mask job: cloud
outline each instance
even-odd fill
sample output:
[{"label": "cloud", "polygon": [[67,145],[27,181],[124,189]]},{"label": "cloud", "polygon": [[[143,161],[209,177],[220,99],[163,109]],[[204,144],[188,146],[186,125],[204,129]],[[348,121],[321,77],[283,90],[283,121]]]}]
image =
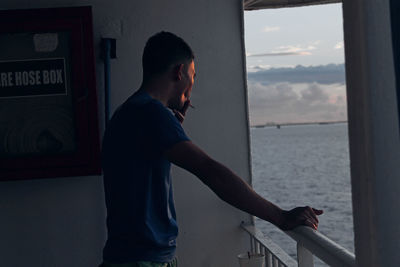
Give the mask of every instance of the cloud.
[{"label": "cloud", "polygon": [[250,53],[246,53],[247,58],[248,57],[256,57],[275,56],[280,56],[301,55],[311,55],[311,50],[315,50],[317,48],[313,45],[303,46],[298,45],[296,46],[290,45],[288,46],[280,46],[271,51],[263,53],[258,53],[254,54]]},{"label": "cloud", "polygon": [[265,84],[270,84],[282,82],[299,83],[312,83],[314,82],[322,84],[333,84],[337,83],[344,84],[345,82],[345,71],[344,64],[327,64],[329,65],[311,66],[307,66],[309,67],[299,65],[293,68],[271,68],[248,73],[248,80],[261,82]]},{"label": "cloud", "polygon": [[340,42],[338,42],[334,47],[334,49],[342,49],[344,46],[344,42],[342,41]]},{"label": "cloud", "polygon": [[316,47],[312,45],[304,46],[299,45],[293,46],[294,45],[290,45],[288,46],[281,46],[276,48],[275,52],[295,52],[308,51],[316,49]]},{"label": "cloud", "polygon": [[265,26],[262,31],[263,32],[267,33],[268,32],[273,32],[280,31],[280,27],[276,26],[271,26],[273,27],[269,26]]},{"label": "cloud", "polygon": [[330,99],[329,98],[328,94],[323,91],[320,86],[319,86],[315,83],[311,83],[308,88],[300,92],[301,98],[303,100],[308,103],[312,104],[318,102],[318,101],[326,103],[324,102],[326,102]]},{"label": "cloud", "polygon": [[311,55],[311,53],[306,51],[300,51],[298,52],[272,52],[268,53],[252,54],[248,54],[248,57],[258,57],[275,56],[280,56],[297,55]]},{"label": "cloud", "polygon": [[271,68],[271,65],[251,65],[253,66],[248,66],[247,71],[250,72],[255,72],[265,70],[267,70]]},{"label": "cloud", "polygon": [[[324,85],[316,83],[304,84],[280,83],[272,84],[268,85],[257,82],[249,82],[248,86],[250,117],[250,121],[251,125],[265,124],[267,122],[274,122],[278,123],[291,122],[310,122],[340,120],[347,120],[347,115],[345,85]],[[336,101],[331,101],[332,98]]]}]

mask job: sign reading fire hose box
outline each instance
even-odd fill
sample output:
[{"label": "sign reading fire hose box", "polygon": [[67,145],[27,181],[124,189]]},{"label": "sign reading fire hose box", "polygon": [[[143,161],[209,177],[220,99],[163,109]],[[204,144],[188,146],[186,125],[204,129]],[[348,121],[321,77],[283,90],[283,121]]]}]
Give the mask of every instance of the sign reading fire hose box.
[{"label": "sign reading fire hose box", "polygon": [[65,66],[65,59],[61,58],[51,58],[49,59],[37,59],[29,60],[7,61],[0,61],[0,98],[19,97],[35,96],[54,95],[67,95],[67,88]]}]

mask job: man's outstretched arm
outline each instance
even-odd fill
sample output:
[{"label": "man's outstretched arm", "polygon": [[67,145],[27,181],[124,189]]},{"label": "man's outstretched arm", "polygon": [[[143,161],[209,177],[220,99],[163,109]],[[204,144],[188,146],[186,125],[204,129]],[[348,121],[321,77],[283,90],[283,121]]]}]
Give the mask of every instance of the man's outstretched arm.
[{"label": "man's outstretched arm", "polygon": [[283,210],[259,195],[244,181],[229,169],[220,163],[214,160],[190,141],[184,141],[175,145],[166,151],[166,157],[173,163],[187,170],[195,175],[223,200],[237,208],[272,223],[283,230],[289,230],[300,225],[307,225],[317,230],[318,224],[318,220],[317,215],[322,214],[322,211],[306,207],[299,207],[289,211]]}]

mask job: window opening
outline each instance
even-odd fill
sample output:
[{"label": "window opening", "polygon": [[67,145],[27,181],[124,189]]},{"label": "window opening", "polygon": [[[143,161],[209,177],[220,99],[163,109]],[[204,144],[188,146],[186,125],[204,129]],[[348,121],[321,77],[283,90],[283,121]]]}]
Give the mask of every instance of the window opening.
[{"label": "window opening", "polygon": [[[324,210],[324,215],[320,216],[319,231],[348,250],[354,252],[353,227],[350,174],[345,74],[342,11],[342,4],[329,4],[324,5],[290,8],[268,9],[244,12],[247,71],[248,97],[249,104],[253,187],[261,195],[286,209],[301,205],[307,205]],[[256,226],[272,239],[294,258],[296,254],[295,242],[275,227],[256,218]],[[315,259],[315,266],[326,266],[322,261]]]}]

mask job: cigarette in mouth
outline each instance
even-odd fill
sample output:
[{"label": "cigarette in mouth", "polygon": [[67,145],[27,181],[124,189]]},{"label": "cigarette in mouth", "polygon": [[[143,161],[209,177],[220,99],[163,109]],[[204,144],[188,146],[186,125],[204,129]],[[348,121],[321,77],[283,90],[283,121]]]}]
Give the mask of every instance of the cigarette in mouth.
[{"label": "cigarette in mouth", "polygon": [[189,104],[190,107],[194,109],[196,108],[191,104]]}]

